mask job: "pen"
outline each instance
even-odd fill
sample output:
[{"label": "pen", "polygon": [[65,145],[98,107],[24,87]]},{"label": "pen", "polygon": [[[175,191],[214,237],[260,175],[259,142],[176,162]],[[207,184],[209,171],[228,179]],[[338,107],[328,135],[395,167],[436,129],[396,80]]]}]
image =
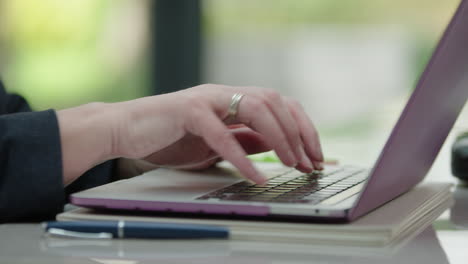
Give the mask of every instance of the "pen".
[{"label": "pen", "polygon": [[43,223],[43,228],[50,234],[59,236],[85,238],[145,238],[168,239],[180,239],[184,238],[188,239],[205,238],[227,238],[229,235],[229,230],[224,227],[206,225],[190,224],[168,223],[145,222],[127,221],[52,221]]}]

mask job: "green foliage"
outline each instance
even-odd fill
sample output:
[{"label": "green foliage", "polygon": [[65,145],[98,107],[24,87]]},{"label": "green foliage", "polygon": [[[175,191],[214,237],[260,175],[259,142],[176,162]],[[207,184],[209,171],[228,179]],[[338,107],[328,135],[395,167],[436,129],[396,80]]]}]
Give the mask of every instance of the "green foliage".
[{"label": "green foliage", "polygon": [[51,108],[62,108],[93,101],[116,101],[134,98],[145,95],[147,91],[146,64],[137,65],[129,70],[114,65],[112,61],[104,56],[103,38],[109,18],[108,10],[112,5],[122,1],[104,0],[63,0],[20,1],[8,0],[3,3],[3,19],[6,29],[2,39],[8,49],[2,52],[7,53],[7,66],[2,74],[10,91],[19,93],[26,97],[36,110]]}]

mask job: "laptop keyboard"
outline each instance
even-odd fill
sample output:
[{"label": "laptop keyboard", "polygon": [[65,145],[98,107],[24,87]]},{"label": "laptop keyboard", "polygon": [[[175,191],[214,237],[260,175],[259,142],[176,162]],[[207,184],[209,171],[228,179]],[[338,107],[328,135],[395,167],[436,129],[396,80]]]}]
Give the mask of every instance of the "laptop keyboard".
[{"label": "laptop keyboard", "polygon": [[302,173],[294,169],[273,177],[264,185],[259,185],[245,181],[220,189],[197,198],[201,200],[212,200],[245,201],[271,202],[280,203],[300,203],[317,204],[325,200],[365,181],[368,176],[368,170],[351,167],[343,167],[325,172],[317,171],[307,174]]}]

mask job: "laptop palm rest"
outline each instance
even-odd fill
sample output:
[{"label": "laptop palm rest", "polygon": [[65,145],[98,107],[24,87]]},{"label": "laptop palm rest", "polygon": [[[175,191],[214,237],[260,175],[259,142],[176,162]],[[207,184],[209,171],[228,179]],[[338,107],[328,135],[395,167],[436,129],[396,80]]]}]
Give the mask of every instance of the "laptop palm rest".
[{"label": "laptop palm rest", "polygon": [[114,183],[92,189],[86,191],[84,197],[80,197],[81,193],[74,194],[73,199],[87,198],[106,199],[115,199],[115,198],[128,200],[163,201],[185,201],[193,199],[201,195],[214,190],[228,186],[243,180],[237,173],[225,168],[213,168],[202,173],[186,171],[163,169],[158,169],[132,179],[119,181]]}]

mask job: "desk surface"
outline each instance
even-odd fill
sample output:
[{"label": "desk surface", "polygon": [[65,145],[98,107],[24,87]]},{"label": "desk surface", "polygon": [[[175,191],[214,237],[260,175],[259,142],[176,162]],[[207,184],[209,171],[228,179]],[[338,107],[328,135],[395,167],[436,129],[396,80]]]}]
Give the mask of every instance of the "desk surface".
[{"label": "desk surface", "polygon": [[309,245],[221,240],[181,240],[177,241],[145,240],[90,240],[55,238],[45,236],[39,224],[10,224],[0,225],[0,263],[33,263],[38,264],[45,263],[49,264],[60,263],[83,263],[126,264],[163,262],[168,263],[316,263],[430,263],[466,263],[468,256],[466,245],[468,238],[468,188],[457,187],[454,194],[456,201],[455,205],[438,219],[435,223],[413,239],[393,248],[381,248],[317,247]]},{"label": "desk surface", "polygon": [[44,237],[41,228],[36,224],[11,224],[0,226],[0,262],[5,263],[103,263],[153,263],[157,262],[174,263],[311,263],[428,263],[466,263],[466,242],[468,238],[468,231],[436,230],[431,226],[418,236],[401,247],[396,249],[334,248],[336,247],[318,248],[297,244],[285,244],[261,242],[200,240],[192,241],[112,240],[79,240]]}]

